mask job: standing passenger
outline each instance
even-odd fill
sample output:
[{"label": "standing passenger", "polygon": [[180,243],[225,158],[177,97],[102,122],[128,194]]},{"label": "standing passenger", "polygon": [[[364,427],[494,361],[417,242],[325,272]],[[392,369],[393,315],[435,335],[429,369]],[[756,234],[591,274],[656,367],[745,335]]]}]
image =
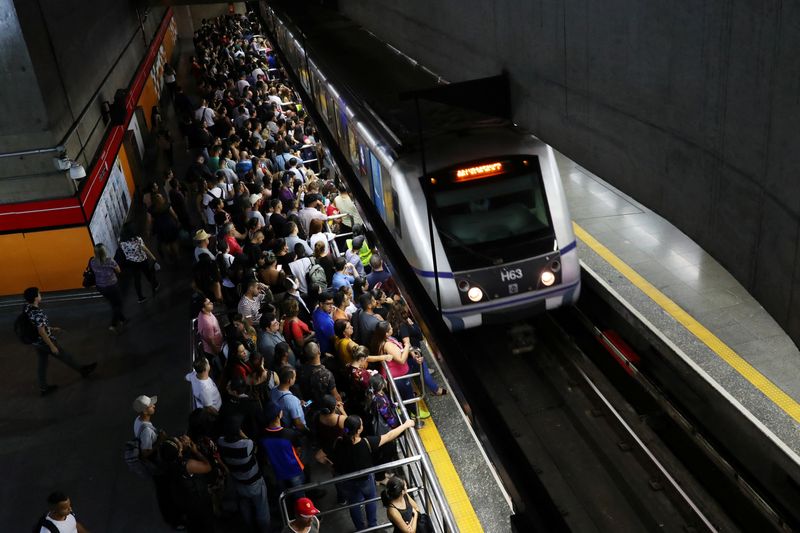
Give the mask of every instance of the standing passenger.
[{"label": "standing passenger", "polygon": [[95,274],[96,286],[99,293],[109,301],[112,311],[111,323],[108,329],[116,333],[120,327],[124,325],[126,319],[123,313],[123,299],[117,276],[121,271],[120,267],[113,258],[109,256],[108,251],[102,243],[95,246],[94,250],[95,255],[90,262],[90,267]]}]

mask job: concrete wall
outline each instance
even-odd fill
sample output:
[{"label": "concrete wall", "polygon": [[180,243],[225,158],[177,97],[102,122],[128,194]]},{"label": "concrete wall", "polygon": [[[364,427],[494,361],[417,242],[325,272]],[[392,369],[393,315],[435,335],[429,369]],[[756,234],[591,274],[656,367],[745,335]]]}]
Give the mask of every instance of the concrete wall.
[{"label": "concrete wall", "polygon": [[437,2],[376,0],[338,0],[341,11],[451,81],[496,74],[505,67],[511,74],[514,118],[545,141],[664,216],[700,244],[738,278],[795,339],[800,341],[800,178],[800,55],[800,3],[785,1],[710,0],[706,2],[643,2],[639,0],[495,0],[441,0]]},{"label": "concrete wall", "polygon": [[[105,132],[105,126],[100,119],[101,102],[113,100],[115,90],[128,86],[165,11],[164,7],[151,7],[141,32],[135,5],[143,12],[145,3],[128,0],[114,0],[82,2],[57,0],[18,1],[0,0],[2,24],[21,29],[22,41],[13,33],[0,39],[15,38],[14,46],[0,46],[0,69],[21,62],[27,55],[31,67],[26,70],[16,66],[15,84],[3,84],[2,100],[7,108],[0,121],[0,144],[3,152],[51,147],[57,145],[77,121],[79,127],[66,141],[67,155],[78,160],[88,169]],[[55,171],[51,154],[2,159],[0,167],[0,203],[68,196],[75,189],[64,174]],[[88,112],[80,115],[88,105]]]}]

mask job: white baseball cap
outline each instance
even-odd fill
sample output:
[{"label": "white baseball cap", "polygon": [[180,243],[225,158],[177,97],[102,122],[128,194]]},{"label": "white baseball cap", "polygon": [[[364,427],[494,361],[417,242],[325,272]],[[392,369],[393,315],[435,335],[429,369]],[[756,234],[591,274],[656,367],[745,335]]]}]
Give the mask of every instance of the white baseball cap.
[{"label": "white baseball cap", "polygon": [[149,397],[145,395],[141,395],[134,400],[133,404],[133,408],[135,412],[140,413],[144,412],[147,408],[157,403],[157,396]]}]

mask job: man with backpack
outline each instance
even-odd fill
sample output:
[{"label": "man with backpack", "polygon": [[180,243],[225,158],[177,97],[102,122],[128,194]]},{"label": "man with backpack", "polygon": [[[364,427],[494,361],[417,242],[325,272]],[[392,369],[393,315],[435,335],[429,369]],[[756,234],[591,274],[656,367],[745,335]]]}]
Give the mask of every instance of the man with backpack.
[{"label": "man with backpack", "polygon": [[23,294],[26,303],[21,314],[16,319],[14,329],[17,336],[23,343],[32,345],[36,349],[38,357],[38,368],[37,373],[41,396],[45,396],[53,392],[58,387],[54,385],[48,385],[46,376],[48,357],[52,356],[76,371],[84,378],[91,374],[97,366],[96,362],[84,365],[79,365],[72,356],[59,345],[53,333],[61,331],[60,328],[50,326],[48,317],[39,306],[42,299],[40,290],[36,287],[28,287]]},{"label": "man with backpack", "polygon": [[41,517],[33,529],[33,533],[88,533],[89,530],[78,521],[72,509],[70,499],[63,492],[52,492],[47,499],[49,511]]},{"label": "man with backpack", "polygon": [[132,406],[137,415],[133,424],[134,439],[126,443],[126,447],[123,457],[130,470],[139,475],[152,478],[155,486],[155,493],[159,509],[165,522],[174,528],[182,527],[184,519],[175,501],[169,476],[159,468],[158,446],[166,439],[166,432],[156,429],[151,420],[156,411],[157,396],[140,395],[133,402]]}]

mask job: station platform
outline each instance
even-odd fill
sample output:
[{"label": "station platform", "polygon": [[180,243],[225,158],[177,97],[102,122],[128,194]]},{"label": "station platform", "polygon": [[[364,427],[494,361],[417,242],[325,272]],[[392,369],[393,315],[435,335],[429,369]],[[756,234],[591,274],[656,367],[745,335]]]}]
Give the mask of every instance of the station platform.
[{"label": "station platform", "polygon": [[703,379],[797,463],[800,450],[800,353],[791,339],[758,302],[716,261],[688,237],[664,219],[558,152],[557,159],[572,216],[583,268],[643,320]]}]

